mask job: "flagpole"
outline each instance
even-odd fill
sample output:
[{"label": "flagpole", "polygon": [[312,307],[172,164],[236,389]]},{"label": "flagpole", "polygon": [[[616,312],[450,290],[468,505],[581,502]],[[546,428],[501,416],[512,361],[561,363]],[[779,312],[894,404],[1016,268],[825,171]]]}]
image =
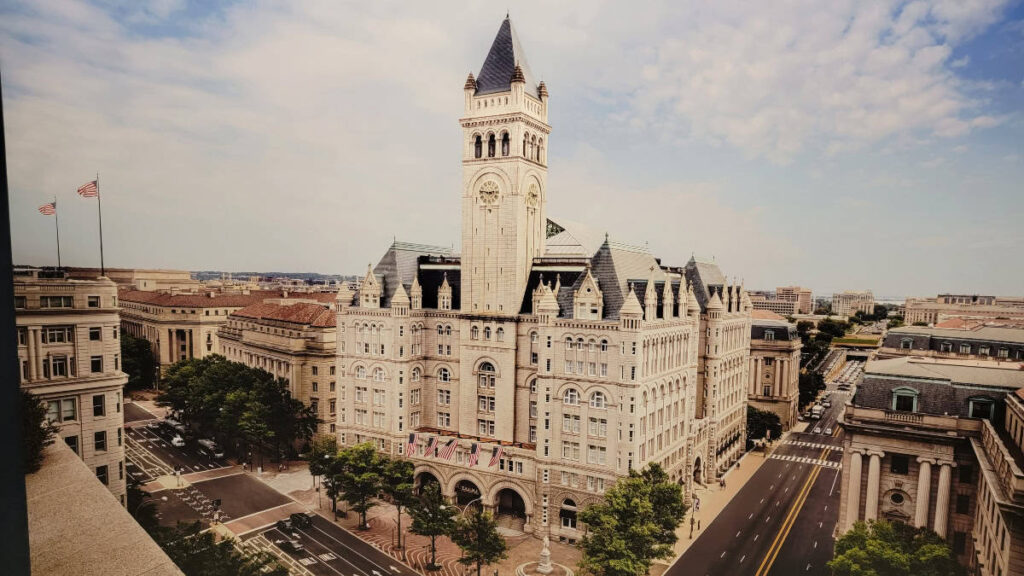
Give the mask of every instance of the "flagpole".
[{"label": "flagpole", "polygon": [[57,253],[58,269],[62,268],[61,267],[60,247],[59,238],[59,215],[57,211],[57,204],[55,196],[53,204],[54,206],[55,223],[56,231],[57,249]]},{"label": "flagpole", "polygon": [[103,251],[102,217],[101,200],[101,196],[99,188],[99,176],[97,171],[96,180],[97,197],[99,220],[99,236],[100,244],[101,266],[101,276],[105,276],[105,269]]}]

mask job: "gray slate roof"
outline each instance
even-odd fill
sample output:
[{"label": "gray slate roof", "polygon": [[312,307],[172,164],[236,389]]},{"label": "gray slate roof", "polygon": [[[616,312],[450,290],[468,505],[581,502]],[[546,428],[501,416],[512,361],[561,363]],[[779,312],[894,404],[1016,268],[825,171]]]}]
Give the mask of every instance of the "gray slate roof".
[{"label": "gray slate roof", "polygon": [[477,86],[477,94],[481,95],[509,91],[511,87],[511,81],[517,62],[521,68],[526,82],[525,91],[539,98],[538,86],[528,66],[525,55],[510,19],[506,17],[500,27],[476,80]]},{"label": "gray slate roof", "polygon": [[451,248],[395,241],[381,259],[373,270],[374,274],[382,284],[382,307],[389,307],[393,296],[397,290],[397,286],[400,282],[409,294],[414,277],[418,270],[418,263],[420,256],[429,255],[452,256]]},{"label": "gray slate roof", "polygon": [[718,293],[728,282],[715,262],[691,257],[685,268],[686,277],[694,286],[694,292],[702,313],[706,311],[707,305],[712,294],[711,287]]},{"label": "gray slate roof", "polygon": [[[667,277],[655,257],[644,248],[610,241],[606,239],[592,259],[592,272],[597,279],[604,298],[604,311],[605,319],[613,320],[619,318],[619,313],[627,296],[630,282],[638,283],[643,282],[644,288],[651,275],[651,267],[655,268],[654,275],[655,281],[662,281]],[[639,299],[643,304],[644,294],[637,285],[633,285]]]}]

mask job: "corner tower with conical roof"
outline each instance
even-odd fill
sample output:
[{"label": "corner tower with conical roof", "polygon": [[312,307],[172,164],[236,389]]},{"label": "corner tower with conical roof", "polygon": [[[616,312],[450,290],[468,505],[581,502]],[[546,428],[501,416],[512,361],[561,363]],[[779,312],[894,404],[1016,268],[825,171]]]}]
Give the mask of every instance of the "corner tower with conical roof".
[{"label": "corner tower with conical roof", "polygon": [[513,316],[518,313],[527,285],[533,259],[544,254],[546,226],[546,158],[550,127],[547,123],[547,90],[544,83],[535,80],[510,19],[505,17],[477,76],[470,74],[464,86],[465,110],[460,122],[463,130],[462,252],[461,256],[462,312],[473,314]]}]

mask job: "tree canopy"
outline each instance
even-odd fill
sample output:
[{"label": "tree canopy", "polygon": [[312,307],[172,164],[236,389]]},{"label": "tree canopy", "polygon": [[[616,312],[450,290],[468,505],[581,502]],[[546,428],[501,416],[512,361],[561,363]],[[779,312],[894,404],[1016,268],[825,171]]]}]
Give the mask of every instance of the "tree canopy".
[{"label": "tree canopy", "polygon": [[962,576],[965,572],[957,562],[948,544],[934,532],[925,528],[917,528],[898,522],[879,521],[867,523],[858,522],[836,542],[834,559],[827,564],[835,576]]},{"label": "tree canopy", "polygon": [[459,562],[468,566],[475,565],[477,576],[481,575],[482,567],[493,563],[507,557],[507,547],[505,541],[497,531],[497,526],[493,517],[489,512],[477,509],[467,517],[458,518],[451,534],[452,541],[462,550],[463,555]]},{"label": "tree canopy", "polygon": [[125,389],[132,390],[148,389],[153,388],[157,369],[157,363],[152,350],[151,344],[147,341],[122,332],[120,336],[122,369],[128,376],[128,382]]},{"label": "tree canopy", "polygon": [[22,434],[24,446],[23,470],[26,474],[38,471],[42,464],[44,447],[54,444],[57,427],[48,421],[46,416],[47,408],[40,399],[28,391],[22,390],[21,395]]},{"label": "tree canopy", "polygon": [[647,574],[654,560],[671,557],[676,539],[675,529],[682,521],[686,511],[681,487],[670,481],[659,465],[653,464],[642,472],[632,471],[628,477],[620,479],[606,492],[604,501],[589,506],[582,511],[579,519],[588,526],[580,545],[583,553],[579,566],[584,573],[600,576],[637,576]]},{"label": "tree canopy", "polygon": [[239,453],[244,449],[256,449],[261,456],[267,451],[275,456],[287,453],[295,442],[311,438],[319,421],[315,413],[298,399],[292,398],[284,379],[276,378],[268,372],[231,361],[220,355],[214,355],[199,359],[184,360],[171,366],[165,375],[158,404],[171,408],[174,413],[202,433],[213,436],[224,445]]},{"label": "tree canopy", "polygon": [[447,505],[440,491],[440,486],[435,483],[428,483],[421,488],[420,495],[409,508],[409,512],[412,519],[410,530],[413,534],[429,537],[431,542],[431,559],[427,569],[433,569],[436,565],[436,537],[452,533],[455,525],[454,518],[458,511],[454,506]]},{"label": "tree canopy", "polygon": [[747,438],[748,448],[752,445],[754,441],[766,438],[770,431],[770,437],[773,441],[781,436],[782,430],[781,422],[777,414],[771,412],[758,409],[748,405],[747,410]]},{"label": "tree canopy", "polygon": [[277,563],[273,557],[263,551],[244,554],[235,548],[233,539],[216,540],[214,531],[201,531],[201,526],[199,522],[189,524],[180,522],[176,528],[160,527],[153,532],[154,539],[177,566],[188,576],[288,576],[288,571]]}]

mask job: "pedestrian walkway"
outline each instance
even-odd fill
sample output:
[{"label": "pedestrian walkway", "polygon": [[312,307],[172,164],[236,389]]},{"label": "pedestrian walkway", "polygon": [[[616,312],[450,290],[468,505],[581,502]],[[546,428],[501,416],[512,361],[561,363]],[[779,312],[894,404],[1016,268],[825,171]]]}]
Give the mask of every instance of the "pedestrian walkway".
[{"label": "pedestrian walkway", "polygon": [[[792,455],[783,455],[773,454],[768,458],[773,459],[808,464],[812,464],[823,467],[838,469],[842,467],[840,462]],[[820,449],[830,449],[827,446]]]},{"label": "pedestrian walkway", "polygon": [[791,445],[822,450],[827,449],[836,452],[842,452],[843,450],[842,446],[801,441],[787,441],[782,443],[786,445]]}]

